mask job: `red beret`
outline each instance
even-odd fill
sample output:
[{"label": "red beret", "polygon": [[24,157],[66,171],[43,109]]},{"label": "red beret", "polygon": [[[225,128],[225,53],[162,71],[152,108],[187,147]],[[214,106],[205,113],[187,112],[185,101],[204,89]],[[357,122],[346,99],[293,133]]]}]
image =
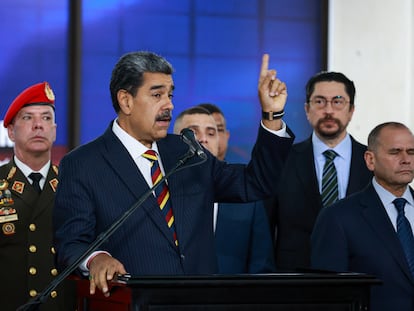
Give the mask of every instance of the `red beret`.
[{"label": "red beret", "polygon": [[48,105],[54,108],[55,97],[53,92],[50,87],[48,82],[43,82],[34,85],[27,88],[23,91],[17,96],[9,107],[5,115],[3,124],[5,128],[11,123],[13,119],[20,109],[26,106],[31,105]]}]

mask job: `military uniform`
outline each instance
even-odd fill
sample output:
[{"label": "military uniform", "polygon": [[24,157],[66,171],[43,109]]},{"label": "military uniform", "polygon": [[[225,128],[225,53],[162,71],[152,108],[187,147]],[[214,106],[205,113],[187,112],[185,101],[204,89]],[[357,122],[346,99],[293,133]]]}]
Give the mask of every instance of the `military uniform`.
[{"label": "military uniform", "polygon": [[[16,166],[13,160],[4,165],[0,168],[0,266],[1,272],[0,311],[14,310],[45,289],[58,273],[54,263],[55,251],[52,244],[52,211],[55,193],[58,182],[57,176],[58,170],[56,166],[51,165],[42,191],[39,195],[25,176]],[[63,292],[61,284],[50,296],[45,303],[41,305],[40,310],[75,310],[72,306],[74,299],[71,292]]]}]

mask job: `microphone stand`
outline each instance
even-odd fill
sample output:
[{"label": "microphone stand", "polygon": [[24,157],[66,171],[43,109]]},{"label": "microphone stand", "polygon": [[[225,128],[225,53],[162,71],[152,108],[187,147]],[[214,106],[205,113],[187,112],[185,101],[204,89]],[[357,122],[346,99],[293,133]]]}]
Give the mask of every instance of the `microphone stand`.
[{"label": "microphone stand", "polygon": [[[176,164],[171,171],[166,174],[158,183],[154,185],[142,195],[140,199],[136,202],[117,220],[105,231],[98,235],[94,241],[80,257],[65,269],[51,282],[47,288],[34,298],[30,300],[25,304],[19,307],[16,311],[33,311],[38,310],[40,304],[44,303],[52,291],[67,277],[85,260],[126,221],[129,217],[153,192],[161,183],[174,173],[178,171],[180,167],[182,169],[186,167],[182,167],[189,159],[195,155],[194,150],[190,149]],[[206,161],[206,159],[204,159],[194,165],[198,165]],[[194,166],[193,165],[187,166],[189,167]]]}]

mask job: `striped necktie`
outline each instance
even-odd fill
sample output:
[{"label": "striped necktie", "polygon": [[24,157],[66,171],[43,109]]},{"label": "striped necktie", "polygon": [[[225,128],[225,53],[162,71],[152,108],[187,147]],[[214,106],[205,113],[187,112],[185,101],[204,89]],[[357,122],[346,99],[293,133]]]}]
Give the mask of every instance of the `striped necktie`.
[{"label": "striped necktie", "polygon": [[338,155],[334,150],[327,150],[323,152],[326,159],[323,170],[322,181],[322,192],[321,194],[323,207],[326,207],[332,204],[338,200],[338,189],[337,174],[334,162],[335,157]]},{"label": "striped necktie", "polygon": [[409,222],[405,215],[404,208],[407,201],[403,198],[396,198],[393,202],[398,212],[397,221],[397,234],[399,238],[404,251],[407,262],[412,275],[414,276],[414,239],[412,230]]},{"label": "striped necktie", "polygon": [[[178,247],[178,242],[174,222],[174,217],[172,207],[169,199],[170,195],[168,187],[165,181],[161,181],[163,182],[154,190],[157,201],[166,221],[166,222],[172,233],[174,242]],[[153,150],[147,150],[142,156],[151,162],[151,175],[153,186],[160,182],[163,177],[159,164],[156,152]]]}]

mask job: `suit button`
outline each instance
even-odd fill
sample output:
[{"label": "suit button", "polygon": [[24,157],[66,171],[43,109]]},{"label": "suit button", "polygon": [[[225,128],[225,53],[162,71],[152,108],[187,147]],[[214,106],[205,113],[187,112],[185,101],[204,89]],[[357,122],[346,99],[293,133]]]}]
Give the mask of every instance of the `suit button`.
[{"label": "suit button", "polygon": [[52,291],[50,294],[50,295],[52,298],[56,298],[58,294],[57,295],[57,291]]},{"label": "suit button", "polygon": [[35,297],[37,295],[37,291],[33,289],[29,291],[29,295],[32,297]]},{"label": "suit button", "polygon": [[182,254],[180,256],[183,261],[185,260],[185,256],[186,255]]},{"label": "suit button", "polygon": [[56,270],[55,268],[51,270],[51,274],[52,276],[56,276],[58,273],[57,268]]},{"label": "suit button", "polygon": [[50,250],[52,254],[56,254],[55,248],[53,247],[52,246]]},{"label": "suit button", "polygon": [[32,275],[36,275],[37,271],[38,270],[34,267],[30,267],[29,269],[29,273]]},{"label": "suit button", "polygon": [[36,225],[32,223],[32,224],[29,225],[29,230],[33,232],[36,230]]},{"label": "suit button", "polygon": [[34,253],[38,250],[37,249],[35,245],[31,245],[29,247],[29,251],[32,253]]}]

